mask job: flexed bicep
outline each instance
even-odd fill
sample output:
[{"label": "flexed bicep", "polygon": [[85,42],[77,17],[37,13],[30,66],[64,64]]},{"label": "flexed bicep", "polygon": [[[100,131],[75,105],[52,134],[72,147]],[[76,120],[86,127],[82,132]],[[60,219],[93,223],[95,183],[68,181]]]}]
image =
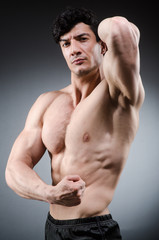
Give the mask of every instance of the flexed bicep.
[{"label": "flexed bicep", "polygon": [[123,97],[127,98],[131,105],[135,105],[138,100],[139,95],[142,87],[140,75],[140,65],[139,46],[138,48],[139,40],[139,31],[137,27],[133,24],[129,22],[126,18],[120,17],[114,17],[107,19],[103,20],[99,26],[99,35],[107,47],[107,51],[103,59],[103,72],[108,83],[109,84],[110,94],[112,98],[117,99],[119,94],[123,94]]},{"label": "flexed bicep", "polygon": [[41,137],[41,128],[27,129],[24,128],[24,129],[17,138],[13,146],[9,157],[9,161],[20,162],[18,161],[24,162],[29,166],[32,168],[36,165],[39,160],[40,160],[44,153],[46,148],[45,147],[43,144]]}]

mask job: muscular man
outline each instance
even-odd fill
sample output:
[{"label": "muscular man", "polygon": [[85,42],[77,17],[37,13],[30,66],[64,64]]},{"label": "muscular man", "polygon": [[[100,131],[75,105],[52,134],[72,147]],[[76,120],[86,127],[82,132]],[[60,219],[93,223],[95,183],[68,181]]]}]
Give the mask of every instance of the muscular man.
[{"label": "muscular man", "polygon": [[[140,76],[139,53],[139,29],[124,17],[117,16],[105,19],[100,24],[91,10],[69,8],[59,15],[54,23],[53,30],[54,39],[60,46],[64,57],[71,72],[71,84],[63,89],[42,94],[36,101],[29,112],[24,129],[17,138],[11,151],[6,169],[6,180],[8,184],[16,193],[25,198],[44,201],[50,203],[50,211],[47,218],[45,239],[86,239],[121,239],[120,230],[117,222],[113,220],[108,208],[127,158],[131,144],[134,139],[139,123],[139,111],[144,99],[144,91]],[[47,148],[51,159],[52,185],[47,185],[37,174],[33,169],[43,155]]]}]

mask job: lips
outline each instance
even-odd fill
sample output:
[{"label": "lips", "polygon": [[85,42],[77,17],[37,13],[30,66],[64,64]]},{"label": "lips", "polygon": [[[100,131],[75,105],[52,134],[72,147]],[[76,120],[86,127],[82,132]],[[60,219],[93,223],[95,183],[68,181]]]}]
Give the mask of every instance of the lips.
[{"label": "lips", "polygon": [[72,60],[72,64],[76,64],[76,65],[80,64],[79,65],[83,63],[86,59],[84,58],[76,58]]}]

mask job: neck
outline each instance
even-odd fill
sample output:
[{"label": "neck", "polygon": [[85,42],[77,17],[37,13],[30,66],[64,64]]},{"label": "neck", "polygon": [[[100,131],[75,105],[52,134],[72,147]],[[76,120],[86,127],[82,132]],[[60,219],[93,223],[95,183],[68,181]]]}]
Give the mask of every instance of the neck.
[{"label": "neck", "polygon": [[72,89],[72,94],[74,107],[76,107],[80,101],[81,101],[87,97],[101,81],[101,79],[100,75],[99,70],[96,70],[84,76],[78,76],[72,73],[71,75]]}]

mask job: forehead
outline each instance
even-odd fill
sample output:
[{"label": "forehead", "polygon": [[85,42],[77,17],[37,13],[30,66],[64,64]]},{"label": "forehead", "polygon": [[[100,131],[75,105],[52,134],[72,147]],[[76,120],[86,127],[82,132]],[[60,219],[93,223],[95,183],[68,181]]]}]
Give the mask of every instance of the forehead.
[{"label": "forehead", "polygon": [[94,36],[92,35],[96,36],[95,35],[93,31],[91,30],[90,26],[82,22],[77,24],[69,31],[69,32],[60,37],[60,39],[69,39],[71,38],[79,35],[85,33],[89,34],[90,36]]}]

